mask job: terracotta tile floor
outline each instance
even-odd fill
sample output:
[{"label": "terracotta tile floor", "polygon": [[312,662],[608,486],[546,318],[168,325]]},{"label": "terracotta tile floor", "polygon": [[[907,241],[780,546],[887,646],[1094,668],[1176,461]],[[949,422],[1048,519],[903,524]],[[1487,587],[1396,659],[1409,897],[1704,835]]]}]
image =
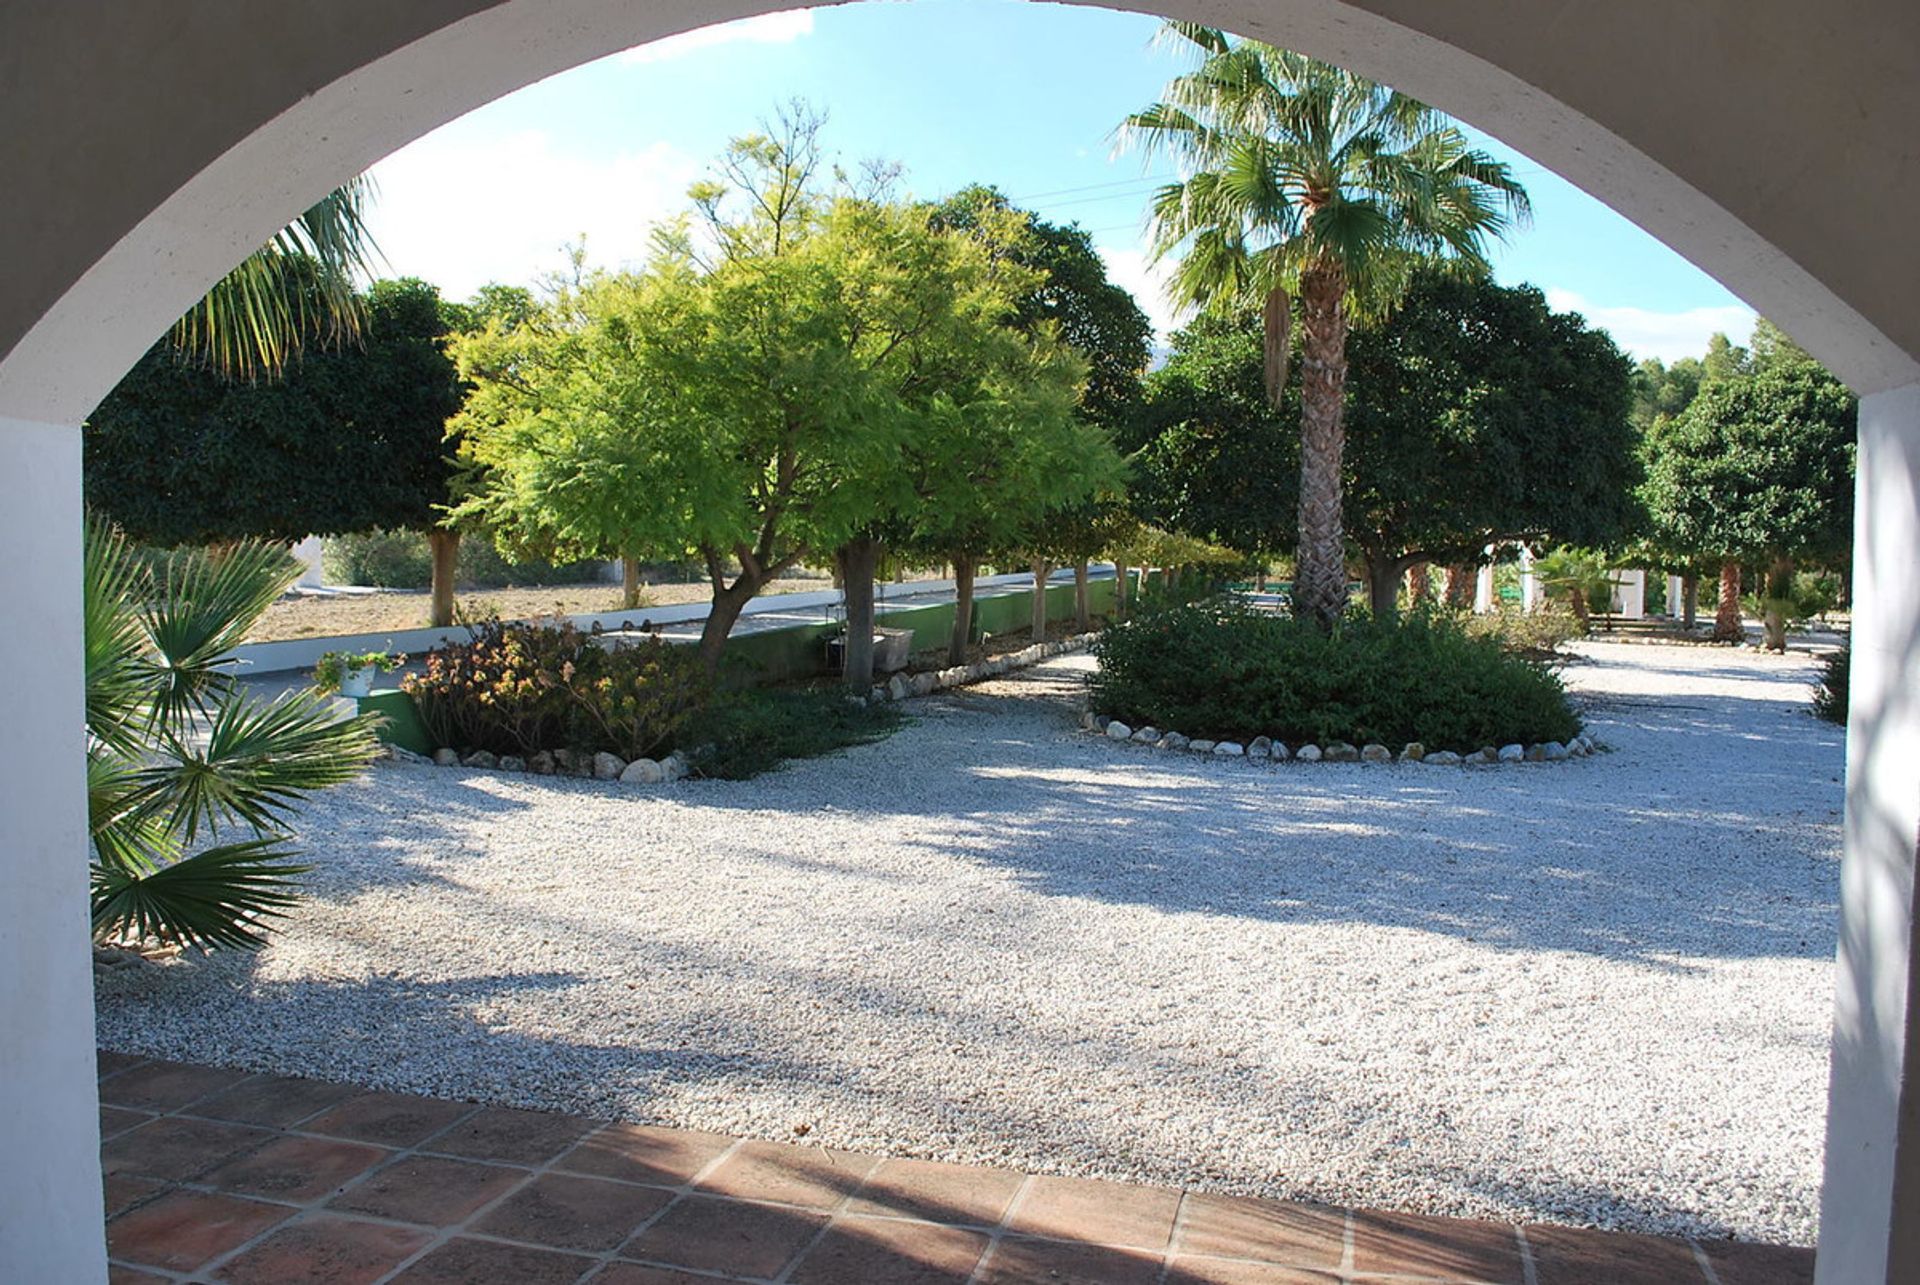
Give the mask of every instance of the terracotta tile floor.
[{"label": "terracotta tile floor", "polygon": [[344,1086],[103,1054],[100,1059],[107,1235],[115,1283],[180,1282],[272,1285],[441,1282],[489,1285],[699,1285],[716,1281],[837,1285],[1348,1285],[1360,1282],[1469,1282],[1508,1285],[1800,1285],[1813,1279],[1811,1250],[1352,1211],[914,1161],[357,1090]]}]

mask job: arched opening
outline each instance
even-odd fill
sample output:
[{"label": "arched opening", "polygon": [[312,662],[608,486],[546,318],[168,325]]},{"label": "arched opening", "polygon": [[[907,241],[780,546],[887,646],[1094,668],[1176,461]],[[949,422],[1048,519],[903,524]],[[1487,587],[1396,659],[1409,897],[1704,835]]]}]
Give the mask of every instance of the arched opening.
[{"label": "arched opening", "polygon": [[[115,68],[114,92],[75,103],[55,90],[55,79],[88,67],[89,34],[57,18],[29,17],[15,46],[49,54],[15,82],[29,129],[6,164],[23,194],[8,224],[22,267],[0,323],[0,403],[11,492],[1,530],[21,556],[8,573],[9,594],[47,628],[4,652],[15,668],[39,667],[49,681],[20,696],[15,714],[33,747],[8,751],[8,844],[23,867],[15,975],[44,978],[45,1042],[21,1042],[23,1101],[49,1104],[21,1131],[22,1144],[62,1158],[38,1200],[76,1196],[90,1183],[91,1154],[67,1163],[88,1105],[61,1088],[83,1036],[70,1019],[86,988],[84,965],[66,945],[80,895],[57,856],[77,849],[78,782],[61,765],[79,760],[62,741],[78,688],[73,669],[42,664],[45,651],[73,656],[77,449],[70,429],[160,329],[244,251],[331,184],[461,111],[578,62],[696,24],[693,12],[602,0],[566,8],[524,1],[342,19],[295,10],[251,70],[165,117],[173,132],[153,146],[136,123],[232,53],[221,5],[197,8],[167,41],[128,28],[125,46],[151,45],[167,55]],[[1813,34],[1784,3],[1753,24],[1774,41],[1724,50],[1690,88],[1656,83],[1684,66],[1623,56],[1644,33],[1624,14],[1576,31],[1538,19],[1423,21],[1378,5],[1248,3],[1162,6],[1326,58],[1400,86],[1506,140],[1622,209],[1779,322],[1864,393],[1859,595],[1883,602],[1861,625],[1870,659],[1857,671],[1848,885],[1826,1232],[1822,1271],[1832,1281],[1884,1276],[1895,1151],[1887,1146],[1901,1077],[1912,853],[1915,710],[1904,684],[1919,633],[1910,556],[1915,528],[1916,333],[1893,295],[1912,278],[1910,249],[1893,239],[1884,259],[1766,185],[1734,176],[1746,154],[1701,145],[1741,137],[1728,116],[1765,93]],[[1843,83],[1879,61],[1866,34],[1854,33],[1811,73],[1834,109],[1770,142],[1784,152],[1833,139],[1843,127]],[[95,1218],[72,1234],[25,1246],[23,1260],[58,1276],[90,1240]],[[1890,179],[1846,219],[1892,219],[1909,191]],[[1866,117],[1889,130],[1902,102],[1907,76]],[[1732,106],[1701,103],[1717,74]],[[1711,129],[1670,114],[1692,102]],[[1903,34],[1913,23],[1888,7],[1886,27]],[[709,21],[774,7],[737,4]]]}]

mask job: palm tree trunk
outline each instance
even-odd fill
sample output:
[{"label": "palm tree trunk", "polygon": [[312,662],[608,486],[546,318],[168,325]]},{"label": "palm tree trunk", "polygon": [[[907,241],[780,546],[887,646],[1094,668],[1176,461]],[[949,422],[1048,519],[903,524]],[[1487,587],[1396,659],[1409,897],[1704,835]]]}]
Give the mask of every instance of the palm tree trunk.
[{"label": "palm tree trunk", "polygon": [[1406,586],[1410,607],[1416,608],[1431,603],[1433,597],[1429,566],[1426,561],[1420,561],[1407,568],[1405,575]]},{"label": "palm tree trunk", "polygon": [[1715,641],[1743,641],[1745,637],[1740,601],[1742,575],[1739,561],[1730,559],[1722,563],[1715,625],[1712,636]]},{"label": "palm tree trunk", "polygon": [[1341,266],[1322,262],[1302,273],[1303,344],[1302,357],[1301,468],[1299,498],[1299,538],[1293,600],[1295,615],[1330,630],[1346,610],[1347,596],[1342,501],[1343,412],[1348,322],[1344,309],[1346,282]]},{"label": "palm tree trunk", "polygon": [[954,622],[948,653],[949,666],[964,665],[971,632],[974,597],[974,584],[978,563],[972,558],[956,558],[953,564],[956,598]]},{"label": "palm tree trunk", "polygon": [[1777,653],[1785,653],[1788,600],[1791,594],[1794,566],[1793,558],[1782,555],[1776,557],[1769,567],[1763,582],[1764,623],[1766,648]]},{"label": "palm tree trunk", "polygon": [[1469,564],[1453,564],[1446,568],[1444,592],[1444,603],[1451,608],[1467,608],[1472,606],[1475,594],[1476,569]]},{"label": "palm tree trunk", "polygon": [[459,532],[437,527],[429,530],[428,535],[432,565],[429,627],[444,628],[452,625],[455,605],[454,590]]}]

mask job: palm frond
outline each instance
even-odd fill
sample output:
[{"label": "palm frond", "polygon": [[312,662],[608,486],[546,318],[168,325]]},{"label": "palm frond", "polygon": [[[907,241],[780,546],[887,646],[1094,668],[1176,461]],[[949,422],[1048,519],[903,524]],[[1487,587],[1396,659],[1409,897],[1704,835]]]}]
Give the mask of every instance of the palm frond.
[{"label": "palm frond", "polygon": [[208,849],[142,874],[96,862],[91,869],[91,919],[95,937],[152,938],[194,946],[256,948],[264,943],[265,920],[283,915],[297,898],[291,883],[311,868],[286,860],[297,854],[283,847],[283,838],[267,837]]},{"label": "palm frond", "polygon": [[141,607],[139,617],[150,650],[137,666],[153,691],[157,724],[178,733],[197,715],[206,716],[212,696],[231,690],[232,677],[219,663],[219,658],[241,642],[262,613],[296,581],[301,569],[283,546],[263,541],[242,541],[215,551],[183,550],[170,556],[148,602]]},{"label": "palm frond", "polygon": [[143,806],[191,842],[203,828],[213,831],[235,821],[259,830],[277,828],[305,794],[358,777],[378,751],[375,714],[337,720],[327,698],[311,691],[289,692],[271,701],[230,694],[215,707],[203,744],[167,733],[158,759],[139,770]]},{"label": "palm frond", "polygon": [[226,373],[248,379],[277,375],[311,338],[330,343],[356,340],[362,323],[362,304],[354,288],[357,276],[375,276],[380,256],[364,218],[373,194],[372,180],[365,174],[334,190],[223,277],[173,328],[174,342],[184,353]]},{"label": "palm frond", "polygon": [[177,859],[182,846],[173,830],[146,805],[137,760],[111,752],[90,752],[87,761],[89,836],[98,863],[132,875],[150,871]]},{"label": "palm frond", "polygon": [[147,707],[147,688],[141,677],[145,640],[135,603],[145,595],[146,577],[123,535],[105,522],[89,517],[85,535],[83,590],[83,640],[85,675],[86,723],[91,740],[121,754],[135,753],[141,741]]}]

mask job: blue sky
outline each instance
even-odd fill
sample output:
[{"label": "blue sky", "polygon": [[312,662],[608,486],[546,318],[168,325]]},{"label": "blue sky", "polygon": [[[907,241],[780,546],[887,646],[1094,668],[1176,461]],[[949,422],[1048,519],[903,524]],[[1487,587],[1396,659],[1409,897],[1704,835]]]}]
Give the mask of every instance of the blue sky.
[{"label": "blue sky", "polygon": [[[427,278],[458,299],[489,280],[526,284],[562,264],[562,244],[585,234],[590,260],[608,266],[639,261],[654,222],[685,207],[684,191],[732,136],[752,131],[777,105],[797,95],[828,114],[824,143],[846,161],[878,156],[903,163],[912,195],[935,198],[969,182],[988,182],[1051,220],[1081,223],[1163,333],[1175,322],[1145,251],[1142,212],[1155,175],[1136,154],[1114,155],[1111,131],[1124,114],[1150,103],[1184,61],[1152,43],[1158,22],[1138,15],[1012,0],[913,0],[777,14],[707,29],[588,64],[484,107],[405,148],[374,168],[381,195],[371,223],[393,272]],[[1620,216],[1518,153],[1483,140],[1516,167],[1534,200],[1535,222],[1496,251],[1499,279],[1538,284],[1558,307],[1581,310],[1635,354],[1675,358],[1700,352],[1714,329],[1745,338],[1753,314],[1723,288]]]}]

